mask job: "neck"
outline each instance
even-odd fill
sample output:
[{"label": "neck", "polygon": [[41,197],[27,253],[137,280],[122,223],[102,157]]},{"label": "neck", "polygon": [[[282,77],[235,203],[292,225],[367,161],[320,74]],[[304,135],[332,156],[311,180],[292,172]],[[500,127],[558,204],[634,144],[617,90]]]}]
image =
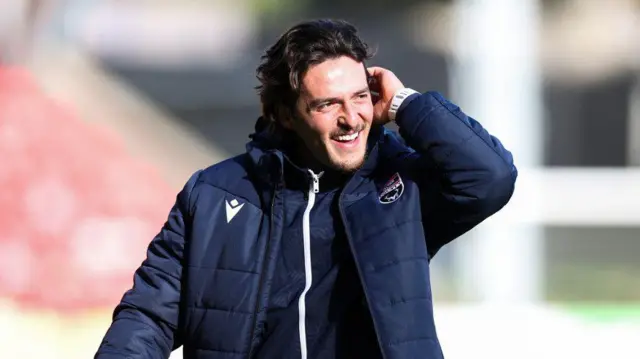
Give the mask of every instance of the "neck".
[{"label": "neck", "polygon": [[[296,144],[290,147],[286,152],[287,158],[291,164],[299,169],[293,171],[297,172],[304,178],[305,178],[303,187],[306,188],[308,176],[307,170],[310,170],[317,174],[323,173],[320,182],[321,191],[330,190],[343,185],[350,178],[352,174],[337,170],[323,164],[315,158],[307,147],[297,140]],[[295,183],[299,181],[288,178]]]},{"label": "neck", "polygon": [[290,159],[298,166],[303,169],[309,169],[315,173],[326,172],[338,172],[334,170],[323,164],[315,158],[309,149],[305,145],[301,143],[297,143],[293,150],[289,154]]}]

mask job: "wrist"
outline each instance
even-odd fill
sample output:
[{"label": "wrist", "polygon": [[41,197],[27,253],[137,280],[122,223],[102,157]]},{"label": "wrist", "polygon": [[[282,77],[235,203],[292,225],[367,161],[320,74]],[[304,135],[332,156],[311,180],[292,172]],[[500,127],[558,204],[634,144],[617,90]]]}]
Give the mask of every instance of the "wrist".
[{"label": "wrist", "polygon": [[401,88],[396,91],[390,103],[390,106],[388,112],[388,117],[390,121],[395,121],[398,112],[401,106],[407,98],[414,94],[418,93],[417,91],[410,88]]}]

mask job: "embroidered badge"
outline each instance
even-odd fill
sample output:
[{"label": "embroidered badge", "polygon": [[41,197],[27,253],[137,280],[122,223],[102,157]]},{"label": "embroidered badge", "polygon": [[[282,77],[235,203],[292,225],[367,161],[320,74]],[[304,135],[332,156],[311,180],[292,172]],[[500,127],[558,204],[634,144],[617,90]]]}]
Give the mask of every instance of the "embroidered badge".
[{"label": "embroidered badge", "polygon": [[392,203],[399,199],[403,193],[404,189],[404,185],[400,176],[397,172],[391,178],[384,186],[379,196],[379,201],[384,204]]}]

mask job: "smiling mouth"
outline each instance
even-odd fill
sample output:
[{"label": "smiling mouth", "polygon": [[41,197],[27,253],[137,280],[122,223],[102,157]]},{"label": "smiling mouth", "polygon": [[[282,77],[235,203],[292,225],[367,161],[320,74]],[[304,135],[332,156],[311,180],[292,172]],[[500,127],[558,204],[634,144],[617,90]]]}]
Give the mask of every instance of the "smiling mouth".
[{"label": "smiling mouth", "polygon": [[351,134],[343,135],[332,137],[332,139],[338,142],[345,143],[349,143],[354,141],[358,139],[362,131],[358,131]]}]

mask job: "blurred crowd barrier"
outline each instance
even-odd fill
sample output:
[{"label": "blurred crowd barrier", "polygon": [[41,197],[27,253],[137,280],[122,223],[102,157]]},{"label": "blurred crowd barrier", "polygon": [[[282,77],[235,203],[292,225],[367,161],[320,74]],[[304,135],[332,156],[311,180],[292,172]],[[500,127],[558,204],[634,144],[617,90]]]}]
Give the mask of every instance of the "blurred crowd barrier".
[{"label": "blurred crowd barrier", "polygon": [[[180,187],[192,172],[242,151],[259,113],[255,85],[255,69],[262,51],[288,26],[302,19],[324,16],[346,18],[361,27],[364,38],[377,46],[376,64],[391,67],[410,88],[439,90],[456,101],[456,85],[477,79],[456,79],[454,68],[470,54],[456,45],[461,21],[472,21],[473,13],[462,16],[470,1],[380,0],[342,2],[335,0],[203,0],[186,2],[175,0],[1,0],[0,9],[0,195],[0,356],[8,358],[87,358],[93,355],[110,321],[113,308],[132,283],[132,272],[144,258],[146,246],[162,225]],[[485,301],[476,289],[487,282],[476,278],[472,270],[485,246],[475,230],[442,251],[432,263],[438,330],[447,358],[639,358],[640,352],[633,339],[640,337],[640,121],[640,0],[540,0],[535,44],[531,44],[540,72],[543,164],[535,168],[524,168],[512,203],[495,218],[481,225],[480,230],[514,224],[527,224],[541,233],[539,252],[523,253],[512,261],[527,260],[541,281],[522,286],[535,289],[533,299],[521,302]],[[504,263],[500,248],[486,257]],[[517,41],[518,32],[499,35]]]}]

